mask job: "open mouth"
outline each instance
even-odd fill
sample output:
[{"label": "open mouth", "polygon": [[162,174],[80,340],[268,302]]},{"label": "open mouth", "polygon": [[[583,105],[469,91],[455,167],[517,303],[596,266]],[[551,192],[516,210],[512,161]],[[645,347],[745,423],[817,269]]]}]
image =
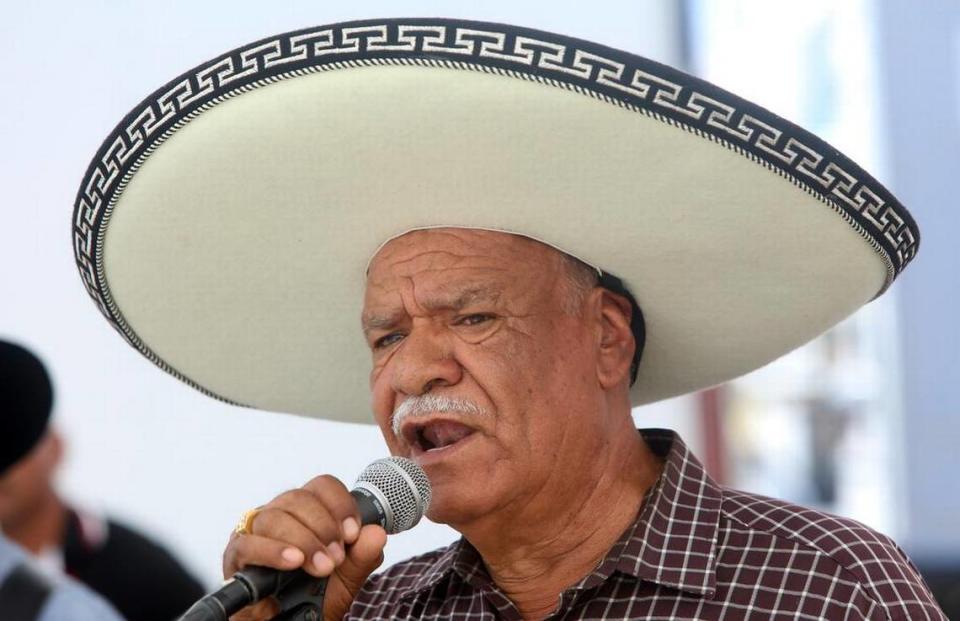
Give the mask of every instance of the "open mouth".
[{"label": "open mouth", "polygon": [[472,428],[457,422],[444,420],[410,425],[404,431],[404,436],[408,444],[419,452],[427,452],[438,451],[452,446],[475,432]]}]

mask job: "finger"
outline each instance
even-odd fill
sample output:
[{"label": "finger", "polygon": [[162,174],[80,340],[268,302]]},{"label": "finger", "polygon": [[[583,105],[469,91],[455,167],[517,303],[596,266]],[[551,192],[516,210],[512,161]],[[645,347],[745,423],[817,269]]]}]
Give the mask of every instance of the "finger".
[{"label": "finger", "polygon": [[253,534],[259,536],[286,543],[302,552],[306,560],[303,565],[304,570],[317,577],[328,577],[338,562],[342,561],[345,556],[343,546],[337,540],[335,526],[329,518],[325,521],[328,537],[334,540],[326,544],[309,528],[293,515],[282,509],[269,506],[258,513],[252,524]]},{"label": "finger", "polygon": [[302,487],[319,497],[329,512],[337,521],[343,540],[348,544],[353,543],[359,534],[360,528],[360,517],[355,500],[343,483],[331,475],[323,475],[314,478]]},{"label": "finger", "polygon": [[285,542],[266,537],[251,535],[234,535],[224,554],[223,565],[224,579],[230,578],[244,566],[253,565],[258,565],[285,570],[291,570],[301,567],[304,563],[306,558],[303,551]]},{"label": "finger", "polygon": [[362,528],[355,543],[348,547],[346,560],[333,572],[336,580],[332,578],[324,602],[324,618],[329,619],[342,619],[349,609],[356,596],[369,576],[383,561],[383,551],[386,541],[386,532],[378,525],[369,525]]},{"label": "finger", "polygon": [[270,598],[266,598],[255,604],[246,607],[234,615],[230,617],[230,621],[263,621],[274,618],[282,611],[276,598]]},{"label": "finger", "polygon": [[356,542],[348,547],[346,559],[336,570],[337,575],[352,594],[358,592],[368,577],[383,561],[383,553],[387,539],[386,531],[378,525],[367,525],[362,528]]},{"label": "finger", "polygon": [[[342,551],[343,536],[341,530],[341,520],[330,511],[322,498],[309,490],[303,488],[288,491],[274,499],[267,507],[282,510],[294,517],[309,530],[323,544],[328,545],[335,542],[339,544]],[[261,534],[257,530],[257,518],[253,523],[253,531]],[[337,560],[342,560],[342,553]]]}]

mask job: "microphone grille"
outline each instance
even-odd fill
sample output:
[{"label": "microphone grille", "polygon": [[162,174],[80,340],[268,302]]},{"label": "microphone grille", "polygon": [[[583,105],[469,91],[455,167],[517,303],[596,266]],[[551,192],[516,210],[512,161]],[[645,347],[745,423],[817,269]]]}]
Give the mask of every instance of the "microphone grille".
[{"label": "microphone grille", "polygon": [[374,461],[361,472],[357,480],[357,484],[364,483],[379,490],[387,505],[386,512],[394,518],[387,524],[388,535],[404,531],[416,525],[429,508],[431,497],[431,489],[429,481],[423,469],[416,463],[406,458],[392,456]]}]

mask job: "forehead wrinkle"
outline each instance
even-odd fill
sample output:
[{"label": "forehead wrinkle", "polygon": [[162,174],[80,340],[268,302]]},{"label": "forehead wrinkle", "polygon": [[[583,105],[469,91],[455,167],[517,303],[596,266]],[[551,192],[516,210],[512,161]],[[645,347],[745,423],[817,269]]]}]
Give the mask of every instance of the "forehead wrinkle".
[{"label": "forehead wrinkle", "polygon": [[[477,302],[485,302],[496,303],[502,298],[500,288],[484,284],[469,286],[465,289],[441,290],[427,296],[419,295],[414,291],[413,295],[416,299],[417,306],[425,310],[432,311],[448,310],[459,311]],[[397,310],[384,313],[368,312],[364,313],[361,318],[364,334],[376,329],[383,329],[392,327],[401,321],[403,316],[407,314],[405,310]]]},{"label": "forehead wrinkle", "polygon": [[499,289],[488,285],[469,285],[464,289],[455,289],[451,291],[441,290],[433,293],[419,302],[423,307],[432,310],[460,310],[473,303],[480,301],[496,302],[501,296]]},{"label": "forehead wrinkle", "polygon": [[[451,256],[457,263],[469,257],[449,250],[433,249],[424,250],[417,248],[399,248],[391,252],[383,253],[372,261],[367,273],[373,273],[380,263],[384,263],[393,271],[408,269],[413,272],[433,271],[441,268],[431,267],[438,261]],[[410,268],[411,264],[426,262],[427,266],[416,270],[416,267]],[[414,251],[408,256],[404,257],[409,251]]]},{"label": "forehead wrinkle", "polygon": [[[459,310],[473,303],[487,301],[500,304],[508,290],[517,294],[508,300],[510,313],[517,311],[525,315],[526,304],[522,302],[541,289],[538,283],[553,288],[561,261],[551,259],[563,257],[558,251],[533,240],[499,234],[491,238],[486,233],[482,240],[462,239],[459,233],[436,230],[429,233],[430,238],[456,238],[459,243],[457,248],[426,248],[410,239],[391,242],[372,260],[367,273],[367,293],[365,301],[371,305],[361,317],[364,331],[394,326],[405,319],[411,305],[415,312],[452,309]],[[529,281],[532,264],[537,265],[540,276],[525,286],[518,281]],[[399,294],[399,299],[392,298],[394,293]]]},{"label": "forehead wrinkle", "polygon": [[[366,294],[364,308],[361,318],[364,335],[375,329],[386,329],[394,327],[401,322],[406,314],[407,298],[403,291],[403,287],[389,287],[386,283],[382,284],[371,283],[369,277],[367,286],[368,292],[371,287],[383,289],[389,292],[394,291],[400,296],[400,305],[381,313],[366,310]],[[415,302],[416,295],[413,278],[405,276],[399,280],[408,282]]]}]

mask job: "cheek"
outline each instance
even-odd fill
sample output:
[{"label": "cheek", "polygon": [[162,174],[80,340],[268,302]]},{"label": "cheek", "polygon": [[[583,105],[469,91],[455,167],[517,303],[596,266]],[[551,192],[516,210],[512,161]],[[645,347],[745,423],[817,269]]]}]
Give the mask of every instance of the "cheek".
[{"label": "cheek", "polygon": [[389,450],[392,455],[404,455],[403,448],[401,444],[393,433],[391,423],[392,407],[386,406],[378,408],[375,402],[374,409],[374,413],[375,421]]},{"label": "cheek", "polygon": [[537,375],[534,366],[535,356],[532,350],[533,344],[527,335],[521,334],[513,338],[489,341],[482,344],[470,345],[457,354],[463,368],[496,414],[494,432],[499,442],[520,454],[529,449],[530,422],[529,415],[538,397]]},{"label": "cheek", "polygon": [[494,404],[497,408],[516,409],[517,400],[527,393],[530,353],[524,346],[515,339],[498,339],[476,344],[463,344],[454,355],[463,369]]},{"label": "cheek", "polygon": [[0,483],[0,494],[9,497],[15,505],[18,499],[22,499],[26,497],[30,497],[35,489],[39,489],[42,477],[35,467],[27,467],[21,464],[15,467],[15,471],[8,473]]},{"label": "cheek", "polygon": [[390,417],[394,408],[394,392],[390,390],[388,382],[380,381],[371,381],[371,407],[376,423],[383,429],[389,427]]},{"label": "cheek", "polygon": [[388,408],[392,408],[391,373],[391,364],[392,354],[385,354],[387,355],[376,356],[373,362],[368,381],[370,389],[372,402],[375,412],[386,403]]},{"label": "cheek", "polygon": [[543,381],[553,370],[554,366],[561,363],[555,359],[557,354],[544,348],[544,340],[550,336],[524,333],[517,333],[515,337],[508,340],[496,356],[496,369],[505,379],[506,387],[519,398],[528,399],[535,395],[542,387]]},{"label": "cheek", "polygon": [[390,455],[405,457],[410,457],[409,449],[405,448],[393,435],[392,432],[381,427],[381,433]]},{"label": "cheek", "polygon": [[390,388],[390,384],[382,368],[375,367],[371,372],[369,378],[371,410],[375,421],[385,438],[389,441],[388,434],[392,436],[390,429],[390,420],[394,407],[395,395]]}]

